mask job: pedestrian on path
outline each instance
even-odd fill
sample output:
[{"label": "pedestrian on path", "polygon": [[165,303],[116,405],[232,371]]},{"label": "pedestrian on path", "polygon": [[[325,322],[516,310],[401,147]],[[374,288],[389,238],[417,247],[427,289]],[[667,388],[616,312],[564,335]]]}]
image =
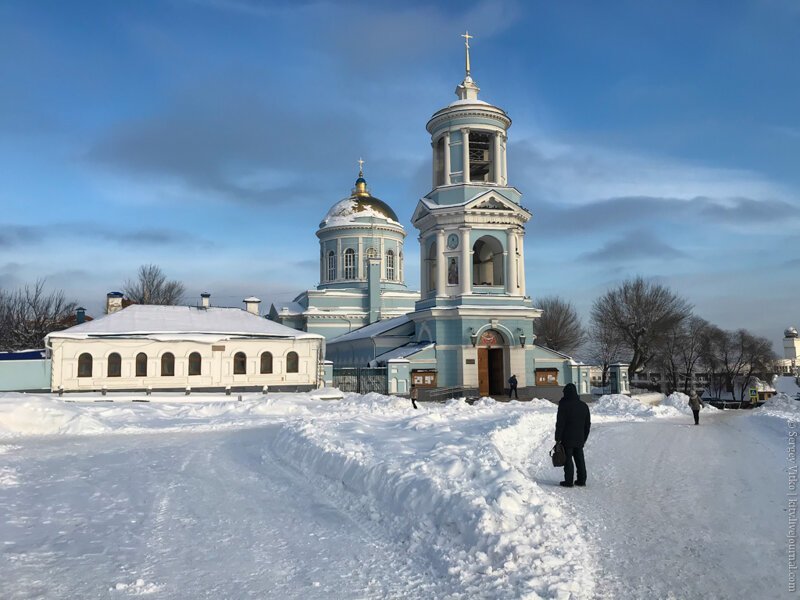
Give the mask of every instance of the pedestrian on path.
[{"label": "pedestrian on path", "polygon": [[699,415],[701,407],[705,405],[704,404],[698,395],[696,391],[693,390],[690,397],[689,401],[689,405],[692,411],[694,418],[694,424],[699,426]]},{"label": "pedestrian on path", "polygon": [[[564,387],[563,396],[558,405],[555,436],[556,442],[561,442],[565,450],[566,460],[564,467],[565,478],[560,484],[562,487],[585,486],[587,477],[583,448],[589,434],[591,425],[588,405],[581,401],[574,384],[570,383]],[[573,467],[573,459],[578,478],[573,481],[574,472]]]},{"label": "pedestrian on path", "polygon": [[508,381],[509,385],[509,400],[513,394],[516,399],[519,399],[517,389],[518,385],[518,381],[515,374],[512,374]]}]

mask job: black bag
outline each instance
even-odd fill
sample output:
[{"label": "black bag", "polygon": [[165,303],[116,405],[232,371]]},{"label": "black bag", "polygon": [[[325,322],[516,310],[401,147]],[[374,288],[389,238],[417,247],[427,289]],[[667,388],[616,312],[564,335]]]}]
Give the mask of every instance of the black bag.
[{"label": "black bag", "polygon": [[563,467],[566,462],[566,454],[563,446],[561,442],[557,442],[554,446],[550,453],[552,461],[554,467]]}]

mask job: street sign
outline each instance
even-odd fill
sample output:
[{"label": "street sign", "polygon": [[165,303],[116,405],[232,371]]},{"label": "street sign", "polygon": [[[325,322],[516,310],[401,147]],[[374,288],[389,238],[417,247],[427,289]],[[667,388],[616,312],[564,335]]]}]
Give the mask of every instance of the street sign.
[{"label": "street sign", "polygon": [[756,389],[751,388],[750,391],[750,397],[753,398],[757,398],[757,396],[758,394]]}]

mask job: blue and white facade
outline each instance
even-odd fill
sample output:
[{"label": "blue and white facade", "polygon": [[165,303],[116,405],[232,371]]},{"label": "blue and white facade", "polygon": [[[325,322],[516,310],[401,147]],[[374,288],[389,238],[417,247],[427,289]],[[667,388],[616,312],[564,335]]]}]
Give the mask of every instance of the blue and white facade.
[{"label": "blue and white facade", "polygon": [[366,325],[405,314],[412,311],[419,294],[406,288],[404,274],[405,267],[403,246],[406,233],[394,211],[386,203],[370,194],[362,171],[350,196],[334,204],[320,223],[317,235],[320,241],[320,282],[316,289],[304,291],[290,303],[271,307],[269,318],[290,327],[322,335],[329,339],[343,335]]},{"label": "blue and white facade", "polygon": [[328,341],[327,358],[342,366],[373,364],[390,366],[390,361],[407,360],[410,372],[435,372],[436,387],[478,388],[483,395],[502,394],[512,373],[518,378],[519,387],[558,387],[574,382],[582,395],[590,393],[590,369],[569,357],[534,344],[533,321],[542,314],[527,296],[524,255],[524,230],[532,215],[521,203],[522,193],[510,184],[507,169],[507,135],[512,121],[503,109],[478,99],[479,88],[470,76],[467,53],[467,74],[456,90],[457,100],[433,114],[426,127],[432,142],[432,190],[418,202],[411,221],[419,231],[421,290],[413,312],[376,327],[372,326]]}]

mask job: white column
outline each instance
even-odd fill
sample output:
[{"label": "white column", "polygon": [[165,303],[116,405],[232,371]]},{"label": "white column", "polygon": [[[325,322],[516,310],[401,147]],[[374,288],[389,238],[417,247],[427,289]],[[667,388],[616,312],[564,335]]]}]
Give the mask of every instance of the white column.
[{"label": "white column", "polygon": [[359,280],[363,279],[365,278],[364,269],[364,263],[365,259],[363,242],[363,238],[359,236],[358,240],[357,269],[357,276]]},{"label": "white column", "polygon": [[523,297],[526,295],[525,265],[524,260],[524,230],[519,232],[517,248],[518,246],[519,263],[518,267],[519,277],[518,281],[519,285],[520,293]]},{"label": "white column", "polygon": [[341,239],[337,239],[337,245],[336,268],[336,279],[341,280],[343,276],[343,262],[344,258],[342,252],[342,248]]},{"label": "white column", "polygon": [[495,183],[502,186],[502,169],[501,132],[497,131],[493,137],[493,176]]},{"label": "white column", "polygon": [[506,257],[506,292],[512,295],[516,295],[519,293],[517,284],[516,275],[517,271],[516,266],[516,255],[517,251],[516,234],[515,230],[512,228],[507,230],[507,249],[508,249]]},{"label": "white column", "polygon": [[469,128],[461,128],[463,144],[462,149],[463,177],[463,183],[470,183],[469,160]]},{"label": "white column", "polygon": [[437,183],[436,178],[437,172],[436,149],[436,143],[432,141],[431,143],[432,151],[432,189],[436,187]]},{"label": "white column", "polygon": [[470,294],[472,291],[472,266],[471,262],[472,250],[470,242],[470,227],[460,227],[461,237],[460,241],[461,247],[461,264],[460,271],[461,294]]},{"label": "white column", "polygon": [[450,134],[449,130],[445,132],[444,137],[443,151],[444,157],[444,185],[451,185],[451,171],[450,138]]},{"label": "white column", "polygon": [[420,254],[420,298],[425,299],[428,293],[428,282],[429,276],[428,271],[427,254],[423,238],[420,234],[419,240]]},{"label": "white column", "polygon": [[507,160],[507,135],[504,133],[502,136],[501,152],[502,156],[501,160],[502,168],[502,185],[508,185]]},{"label": "white column", "polygon": [[446,288],[446,269],[444,252],[445,254],[445,234],[444,230],[440,229],[437,231],[436,248],[437,251],[436,264],[437,269],[436,274],[436,296],[444,296]]}]

